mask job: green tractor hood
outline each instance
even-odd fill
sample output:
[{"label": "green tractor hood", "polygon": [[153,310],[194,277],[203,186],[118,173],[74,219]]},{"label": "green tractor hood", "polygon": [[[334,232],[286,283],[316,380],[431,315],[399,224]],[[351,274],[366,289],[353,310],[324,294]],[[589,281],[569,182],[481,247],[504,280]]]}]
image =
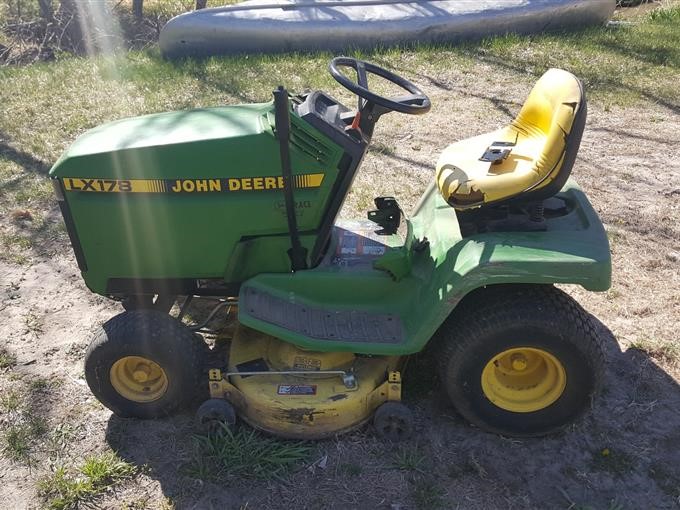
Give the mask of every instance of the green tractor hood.
[{"label": "green tractor hood", "polygon": [[[289,244],[278,141],[275,137],[272,102],[157,114],[111,122],[86,132],[71,146],[50,171],[83,276],[90,289],[102,295],[121,296],[137,293],[188,292],[196,279],[217,279],[228,282],[239,282],[262,271],[290,271]],[[326,214],[344,150],[293,113],[291,135],[291,162],[302,244],[311,250],[316,241],[316,234]]]}]

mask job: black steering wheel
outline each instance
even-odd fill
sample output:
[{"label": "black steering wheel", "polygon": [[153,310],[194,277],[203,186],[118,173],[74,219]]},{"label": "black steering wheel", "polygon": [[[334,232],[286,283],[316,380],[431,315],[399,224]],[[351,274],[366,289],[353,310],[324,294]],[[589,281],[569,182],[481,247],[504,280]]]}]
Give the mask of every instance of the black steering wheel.
[{"label": "black steering wheel", "polygon": [[[340,56],[332,59],[329,65],[329,70],[334,79],[344,87],[366,101],[380,106],[388,110],[414,115],[426,114],[431,108],[430,99],[416,85],[402,77],[374,64],[349,57]],[[368,74],[373,74],[381,77],[405,90],[409,94],[402,96],[388,98],[378,95],[368,88]],[[338,69],[342,67],[348,67],[354,69],[357,74],[357,83],[353,82]],[[359,112],[363,109],[365,102],[359,99]]]}]

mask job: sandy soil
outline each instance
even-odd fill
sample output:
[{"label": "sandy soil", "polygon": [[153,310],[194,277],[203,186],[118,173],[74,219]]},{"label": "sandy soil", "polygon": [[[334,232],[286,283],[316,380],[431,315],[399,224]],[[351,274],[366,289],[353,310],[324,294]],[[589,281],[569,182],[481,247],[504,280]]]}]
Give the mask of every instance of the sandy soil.
[{"label": "sandy soil", "polygon": [[[283,481],[264,482],[235,479],[218,485],[194,479],[185,472],[192,448],[192,412],[162,421],[119,420],[92,397],[83,379],[82,357],[95,327],[122,310],[118,305],[91,294],[81,281],[70,247],[59,245],[50,258],[29,253],[30,265],[0,262],[0,337],[5,348],[17,356],[17,366],[0,372],[0,392],[24,391],[31,414],[45,416],[52,441],[43,440],[34,446],[31,465],[0,457],[0,501],[13,508],[36,508],[42,504],[36,493],[36,481],[54,466],[111,448],[141,469],[138,475],[95,502],[97,508],[166,508],[173,504],[178,508],[379,508],[402,509],[424,507],[422,492],[434,494],[445,508],[631,508],[680,508],[680,373],[676,360],[630,348],[632,344],[676,345],[680,310],[680,160],[675,153],[680,145],[680,110],[648,102],[624,109],[591,104],[588,125],[573,175],[588,194],[610,232],[614,269],[612,290],[598,294],[567,288],[596,318],[607,347],[608,365],[604,387],[587,416],[564,432],[544,439],[516,440],[495,436],[471,427],[453,412],[436,384],[428,378],[428,358],[416,358],[407,377],[430,390],[407,390],[408,400],[418,416],[417,433],[404,447],[423,455],[417,470],[400,470],[393,466],[398,447],[377,441],[368,430],[318,443],[314,459],[329,456],[325,469],[302,467]],[[408,211],[431,178],[438,153],[450,142],[500,126],[515,113],[531,86],[531,77],[517,81],[516,76],[499,68],[480,68],[472,75],[453,71],[436,77],[407,68],[401,71],[423,85],[436,105],[428,116],[413,118],[392,114],[377,127],[374,150],[366,160],[342,215],[362,215],[372,196],[395,194]],[[0,414],[0,425],[11,417]],[[51,221],[60,221],[56,210]],[[42,378],[47,384],[32,384]]]}]

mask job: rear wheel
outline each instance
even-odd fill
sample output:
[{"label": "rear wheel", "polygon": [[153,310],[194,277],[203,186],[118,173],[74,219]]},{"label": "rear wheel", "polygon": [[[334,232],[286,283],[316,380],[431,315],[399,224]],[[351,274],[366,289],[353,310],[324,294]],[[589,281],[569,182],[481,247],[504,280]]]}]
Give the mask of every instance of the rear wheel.
[{"label": "rear wheel", "polygon": [[187,328],[168,315],[153,310],[141,310],[122,313],[105,323],[92,341],[85,358],[85,376],[92,393],[107,407],[120,417],[152,418],[169,415],[203,393],[201,386],[203,363],[206,347],[202,340],[195,335]]},{"label": "rear wheel", "polygon": [[440,377],[456,409],[469,421],[489,431],[512,436],[535,436],[547,434],[572,422],[587,408],[594,392],[599,388],[605,365],[601,342],[588,315],[574,300],[558,289],[547,286],[508,286],[486,288],[466,298],[437,333],[441,348]]}]

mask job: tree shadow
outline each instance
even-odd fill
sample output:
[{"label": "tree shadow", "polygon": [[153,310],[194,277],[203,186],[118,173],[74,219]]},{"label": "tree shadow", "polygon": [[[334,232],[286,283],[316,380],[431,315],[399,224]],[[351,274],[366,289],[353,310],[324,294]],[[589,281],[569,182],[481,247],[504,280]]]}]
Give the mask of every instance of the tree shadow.
[{"label": "tree shadow", "polygon": [[9,142],[9,138],[4,132],[0,131],[0,157],[3,157],[15,163],[28,172],[45,176],[49,173],[50,166],[44,161],[25,151],[16,148]]},{"label": "tree shadow", "polygon": [[643,140],[673,146],[677,145],[680,141],[680,137],[673,139],[669,139],[651,136],[647,133],[643,134],[639,133],[635,133],[620,129],[615,129],[603,127],[589,127],[589,131],[603,132],[610,133],[619,136],[639,140]]},{"label": "tree shadow", "polygon": [[[454,85],[441,79],[422,72],[415,68],[411,67],[402,66],[399,72],[408,74],[410,76],[416,76],[437,88],[449,92],[456,92],[464,96],[472,97],[483,100],[488,102],[506,117],[513,119],[515,116],[508,106],[513,106],[519,108],[522,104],[512,100],[480,93],[468,88]],[[388,69],[393,66],[383,57],[375,56],[371,59]],[[445,47],[452,48],[449,46],[443,46]]]},{"label": "tree shadow", "polygon": [[[680,114],[680,103],[660,96],[646,89],[640,87],[622,83],[622,82],[614,76],[610,78],[598,77],[595,84],[596,87],[608,92],[614,92],[631,91],[648,100],[664,107],[674,113]],[[477,48],[474,52],[474,56],[480,60],[522,75],[527,75],[526,63],[510,56],[498,57],[488,54],[481,48]],[[546,70],[542,68],[531,69],[529,73],[537,78]]]}]

